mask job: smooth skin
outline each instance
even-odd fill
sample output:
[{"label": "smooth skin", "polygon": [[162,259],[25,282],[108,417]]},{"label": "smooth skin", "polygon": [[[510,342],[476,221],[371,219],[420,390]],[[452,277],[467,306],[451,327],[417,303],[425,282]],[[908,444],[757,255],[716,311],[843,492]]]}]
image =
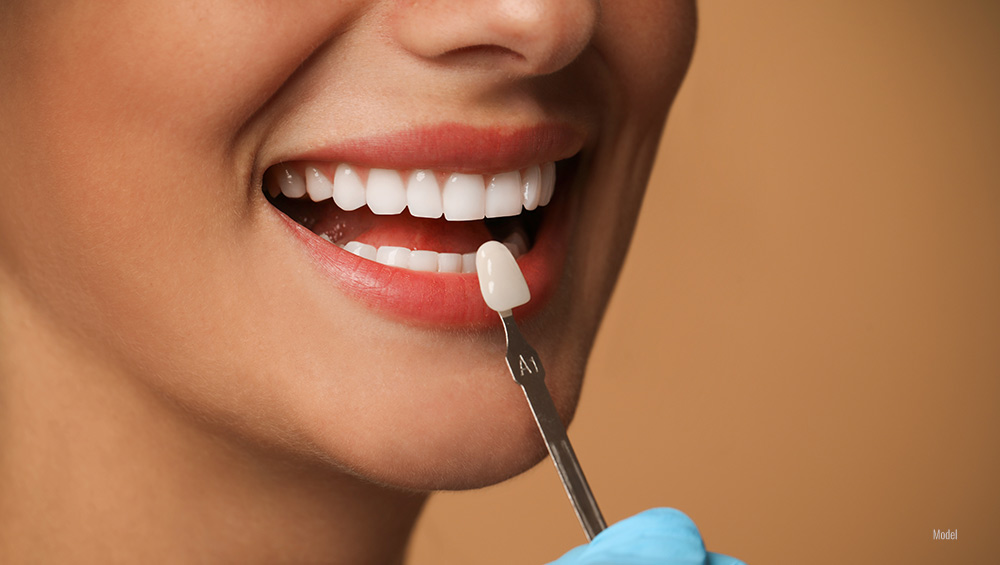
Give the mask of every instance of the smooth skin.
[{"label": "smooth skin", "polygon": [[566,277],[549,304],[524,329],[554,375],[549,384],[564,419],[570,421],[582,384],[585,362],[629,242],[662,128],[691,56],[695,25],[694,3],[682,0],[598,3],[594,0],[276,1],[123,0],[119,2],[7,0],[0,10],[0,334],[0,562],[149,563],[398,563],[428,492],[490,485],[529,469],[546,454],[519,391],[504,373],[498,331],[447,331],[404,324],[366,309],[315,269],[261,194],[261,176],[277,157],[305,147],[453,120],[477,127],[525,127],[545,121],[563,121],[588,133],[585,177],[575,201]]}]

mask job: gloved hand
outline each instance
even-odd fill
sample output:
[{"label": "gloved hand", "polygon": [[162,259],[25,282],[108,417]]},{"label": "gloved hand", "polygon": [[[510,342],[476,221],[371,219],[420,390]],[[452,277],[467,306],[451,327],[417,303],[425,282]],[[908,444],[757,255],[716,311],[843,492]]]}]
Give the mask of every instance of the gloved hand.
[{"label": "gloved hand", "polygon": [[612,525],[600,533],[588,544],[574,548],[550,565],[745,565],[742,561],[723,555],[707,552],[696,526],[687,516],[678,510],[667,508],[656,508],[643,512]]}]

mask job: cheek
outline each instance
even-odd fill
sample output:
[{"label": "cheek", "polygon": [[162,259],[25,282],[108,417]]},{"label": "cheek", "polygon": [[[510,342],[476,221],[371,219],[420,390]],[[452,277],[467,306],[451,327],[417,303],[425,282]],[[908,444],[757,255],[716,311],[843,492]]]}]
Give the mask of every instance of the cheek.
[{"label": "cheek", "polygon": [[[81,3],[50,14],[26,14],[19,31],[5,30],[0,66],[20,79],[0,86],[4,103],[0,111],[0,172],[4,201],[0,208],[0,268],[15,275],[17,284],[38,311],[106,356],[121,359],[134,374],[170,376],[178,387],[199,388],[208,385],[186,377],[220,373],[240,353],[229,325],[242,329],[250,324],[236,316],[209,315],[231,309],[242,273],[244,303],[267,300],[238,263],[238,240],[250,228],[248,164],[237,161],[250,153],[234,146],[238,125],[294,68],[306,49],[293,44],[288,50],[262,48],[260,37],[265,30],[239,11],[211,16],[236,27],[232,34],[216,26],[212,34],[199,34],[198,13],[176,11],[182,3],[167,3],[160,14],[151,2],[134,14],[126,4],[109,17],[95,3]],[[212,396],[239,397],[239,382],[219,380]],[[199,45],[200,37],[219,42],[214,46]],[[275,17],[269,29],[290,23]],[[225,3],[211,3],[214,10],[225,9]]]},{"label": "cheek", "polygon": [[1,67],[20,80],[4,84],[2,124],[11,134],[0,139],[0,172],[5,180],[5,204],[0,212],[0,250],[12,270],[28,278],[44,304],[60,304],[60,313],[76,312],[83,322],[91,317],[88,304],[113,317],[116,305],[145,288],[161,288],[170,278],[167,265],[188,265],[206,242],[246,218],[248,189],[249,153],[237,138],[241,126],[309,53],[317,39],[345,21],[357,2],[339,2],[312,18],[308,10],[288,11],[279,2],[255,3],[251,11],[243,2],[147,2],[121,3],[113,12],[95,2],[68,3],[57,10],[29,3],[15,6],[6,16]]},{"label": "cheek", "polygon": [[595,43],[602,52],[617,82],[624,86],[628,102],[640,112],[655,111],[659,119],[664,116],[685,74],[693,52],[697,20],[695,4],[690,0],[641,0],[637,2],[616,2],[602,4],[601,26]]}]

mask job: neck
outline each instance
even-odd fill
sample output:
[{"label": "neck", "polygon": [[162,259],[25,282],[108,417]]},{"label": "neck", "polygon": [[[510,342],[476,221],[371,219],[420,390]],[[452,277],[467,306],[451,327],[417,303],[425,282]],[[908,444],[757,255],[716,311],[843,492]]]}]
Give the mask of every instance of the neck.
[{"label": "neck", "polygon": [[83,354],[45,331],[23,331],[24,324],[12,324],[9,308],[0,318],[0,546],[0,562],[166,562],[273,563],[278,562],[402,564],[407,541],[427,495],[386,489],[336,470],[330,466],[267,451],[216,434],[155,395],[112,375]]}]

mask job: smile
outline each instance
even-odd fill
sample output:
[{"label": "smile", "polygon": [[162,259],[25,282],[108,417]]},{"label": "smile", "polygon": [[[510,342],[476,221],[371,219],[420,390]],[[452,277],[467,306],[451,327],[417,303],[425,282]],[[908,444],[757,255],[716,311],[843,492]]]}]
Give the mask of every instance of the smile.
[{"label": "smile", "polygon": [[[465,250],[478,239],[474,235],[460,242],[440,236],[432,238],[422,222],[376,221],[363,211],[350,215],[354,222],[345,221],[349,212],[367,207],[367,214],[381,216],[408,215],[412,218],[443,219],[449,222],[465,222],[496,218],[514,218],[549,204],[553,195],[556,180],[555,163],[551,162],[496,174],[443,173],[425,169],[406,171],[376,168],[366,169],[344,164],[308,162],[278,165],[269,170],[264,187],[274,203],[324,239],[360,257],[386,265],[420,271],[448,273],[475,273],[475,253]],[[517,258],[529,250],[528,228],[515,220],[484,223],[491,235],[498,237]],[[410,223],[411,231],[395,230],[396,245],[372,243],[384,240],[386,227],[398,227],[403,223]],[[436,249],[417,249],[418,241],[427,245],[435,238]],[[276,200],[279,195],[297,201],[293,204]],[[310,201],[321,206],[308,206]],[[330,200],[336,208],[331,210]],[[463,229],[459,233],[472,231]]]},{"label": "smile", "polygon": [[[446,143],[433,146],[439,162],[425,167],[355,165],[379,158],[362,152],[332,151],[338,159],[295,158],[283,160],[269,167],[263,175],[262,188],[267,199],[321,267],[351,295],[391,316],[438,325],[480,325],[492,319],[479,294],[475,274],[475,250],[487,240],[498,240],[517,258],[532,291],[531,310],[540,308],[558,280],[565,253],[567,229],[565,215],[568,179],[573,178],[578,158],[560,158],[560,152],[544,151],[537,157],[557,157],[524,165],[514,163],[490,172],[477,172],[478,166],[503,160],[504,137],[494,135],[496,151],[467,157],[465,163],[443,164],[440,156],[461,151],[462,139],[450,128]],[[393,152],[380,140],[379,147],[391,164]],[[526,153],[522,142],[507,152]],[[532,134],[518,136],[518,140],[531,139]],[[479,140],[485,132],[476,131]]]}]

